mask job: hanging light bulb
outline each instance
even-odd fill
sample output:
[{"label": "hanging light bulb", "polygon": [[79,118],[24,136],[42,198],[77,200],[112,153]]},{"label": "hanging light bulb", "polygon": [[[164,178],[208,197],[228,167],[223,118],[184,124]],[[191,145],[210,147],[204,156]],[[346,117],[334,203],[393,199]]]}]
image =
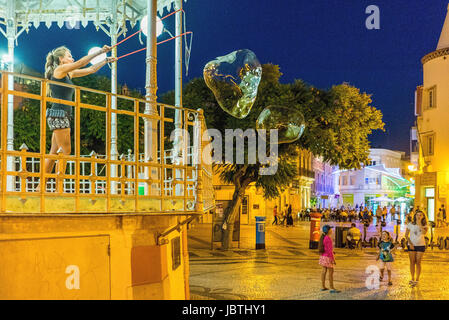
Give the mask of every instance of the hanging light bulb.
[{"label": "hanging light bulb", "polygon": [[[91,60],[91,64],[96,64],[106,59],[107,56],[106,53],[103,53],[99,55]],[[102,50],[100,47],[94,47],[89,50],[88,55],[95,53]]]},{"label": "hanging light bulb", "polygon": [[[162,21],[159,17],[156,17],[156,35],[157,37],[161,35],[163,31],[164,27]],[[148,31],[147,28],[147,19],[148,19],[147,15],[141,19],[140,24],[141,29],[145,36],[147,36]]]},{"label": "hanging light bulb", "polygon": [[13,60],[11,55],[7,54],[3,54],[1,58],[1,60],[5,63],[11,63]]}]

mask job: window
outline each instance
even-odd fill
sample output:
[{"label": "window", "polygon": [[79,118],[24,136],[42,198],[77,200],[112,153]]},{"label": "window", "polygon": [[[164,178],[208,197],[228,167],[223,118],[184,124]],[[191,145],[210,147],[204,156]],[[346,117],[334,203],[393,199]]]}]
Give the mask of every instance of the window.
[{"label": "window", "polygon": [[435,91],[431,90],[429,92],[429,108],[435,107],[434,106],[434,92]]},{"label": "window", "polygon": [[181,250],[180,237],[178,236],[171,240],[172,248],[172,270],[176,270],[181,264]]},{"label": "window", "polygon": [[416,140],[412,140],[411,145],[411,152],[419,152],[418,145],[418,141]]},{"label": "window", "polygon": [[379,184],[378,182],[378,178],[365,178],[365,184]]},{"label": "window", "polygon": [[355,177],[354,176],[350,176],[350,185],[355,185]]},{"label": "window", "polygon": [[426,90],[426,95],[425,93],[424,99],[425,103],[424,104],[426,109],[436,108],[436,86],[435,86]]},{"label": "window", "polygon": [[342,185],[347,185],[348,180],[347,182],[347,176],[343,176],[342,179]]},{"label": "window", "polygon": [[435,134],[430,134],[432,135],[428,135],[424,136],[424,143],[423,150],[424,156],[433,156],[434,154],[434,148],[435,138]]},{"label": "window", "polygon": [[435,188],[426,188],[425,191],[425,195],[427,198],[431,197],[429,198],[435,197]]}]

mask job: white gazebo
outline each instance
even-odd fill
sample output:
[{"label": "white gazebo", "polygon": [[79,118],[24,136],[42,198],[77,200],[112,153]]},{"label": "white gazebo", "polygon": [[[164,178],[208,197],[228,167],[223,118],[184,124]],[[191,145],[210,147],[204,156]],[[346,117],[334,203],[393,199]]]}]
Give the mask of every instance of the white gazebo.
[{"label": "white gazebo", "polygon": [[[146,105],[145,112],[150,114],[154,112],[157,96],[157,61],[156,20],[157,14],[163,14],[164,10],[176,10],[175,41],[175,107],[182,107],[182,36],[182,0],[25,0],[0,0],[0,31],[8,40],[9,71],[14,73],[14,49],[17,44],[17,40],[24,31],[28,32],[29,28],[39,28],[42,22],[49,29],[55,22],[60,29],[65,27],[70,29],[84,27],[91,23],[104,32],[111,38],[111,47],[116,44],[119,37],[127,32],[127,21],[133,28],[144,16],[148,16],[147,23],[148,34],[146,44],[146,99],[150,102]],[[8,121],[7,142],[8,150],[13,150],[14,129],[13,124],[13,97],[9,95],[8,104]],[[116,114],[112,114],[111,123],[111,157],[114,161],[118,157],[117,148],[117,129]],[[151,134],[153,130],[151,121],[145,121],[145,159],[151,158],[152,142]],[[111,69],[111,93],[117,94],[117,63],[114,62]],[[177,110],[175,117],[175,125],[178,129],[182,127],[180,112]],[[175,141],[175,150],[179,150],[180,138],[179,134]],[[114,96],[111,105],[112,109],[117,108],[117,102]],[[12,170],[13,164],[12,159],[8,159],[8,170]],[[9,79],[9,89],[13,90],[13,79]],[[11,190],[13,181],[8,182],[8,189]],[[113,57],[117,56],[116,47],[112,52]],[[116,174],[116,169],[112,169],[112,175]],[[176,153],[176,159],[180,159],[180,155]]]}]

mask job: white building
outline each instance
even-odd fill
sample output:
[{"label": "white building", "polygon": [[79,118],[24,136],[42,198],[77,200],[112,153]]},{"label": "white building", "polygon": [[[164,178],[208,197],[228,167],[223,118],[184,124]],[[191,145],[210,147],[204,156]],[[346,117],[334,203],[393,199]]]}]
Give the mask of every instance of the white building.
[{"label": "white building", "polygon": [[[402,176],[404,164],[403,159],[406,153],[384,149],[370,149],[370,164],[359,170],[338,170],[334,171],[334,181],[335,191],[339,196],[338,206],[342,205],[354,207],[359,206],[369,206],[371,198],[386,197],[393,199],[404,197],[409,191],[408,187],[412,184]],[[381,205],[388,205],[388,203],[381,203]]]}]

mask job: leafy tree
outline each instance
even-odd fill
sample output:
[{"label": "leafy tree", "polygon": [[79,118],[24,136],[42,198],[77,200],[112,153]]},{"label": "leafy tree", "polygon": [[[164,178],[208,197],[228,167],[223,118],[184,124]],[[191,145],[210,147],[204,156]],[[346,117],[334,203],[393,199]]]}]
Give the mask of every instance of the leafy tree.
[{"label": "leafy tree", "polygon": [[[317,156],[322,156],[324,160],[345,169],[358,168],[368,161],[369,149],[368,135],[374,130],[383,129],[382,115],[380,111],[370,105],[371,101],[370,96],[347,84],[335,86],[328,90],[319,90],[299,80],[291,84],[282,84],[278,81],[282,75],[277,65],[265,64],[263,68],[262,79],[259,87],[257,99],[249,115],[243,119],[238,119],[230,116],[221,109],[212,93],[207,87],[203,79],[194,79],[185,86],[183,94],[183,105],[192,109],[203,108],[208,128],[219,129],[224,138],[224,129],[243,129],[254,128],[258,116],[265,107],[272,105],[284,106],[301,111],[306,119],[306,130],[300,139],[292,143],[278,145],[278,169],[274,175],[260,175],[259,171],[263,166],[259,160],[254,164],[234,164],[222,164],[214,166],[222,180],[235,186],[234,192],[231,203],[224,213],[225,217],[222,244],[224,249],[230,248],[233,234],[234,222],[247,187],[252,183],[263,190],[265,199],[272,199],[278,197],[283,190],[287,188],[298,173],[296,169],[296,162],[300,148],[307,149]],[[161,98],[167,103],[173,104],[173,93],[168,93]]]}]

